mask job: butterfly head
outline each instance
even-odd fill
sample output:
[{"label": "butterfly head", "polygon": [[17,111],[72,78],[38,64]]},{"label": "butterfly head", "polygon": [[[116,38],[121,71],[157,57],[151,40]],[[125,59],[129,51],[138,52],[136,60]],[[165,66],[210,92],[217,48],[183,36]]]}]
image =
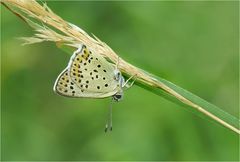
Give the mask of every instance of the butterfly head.
[{"label": "butterfly head", "polygon": [[119,101],[123,99],[123,91],[122,90],[113,95],[113,100],[118,102]]},{"label": "butterfly head", "polygon": [[120,86],[120,89],[123,87],[125,80],[122,75],[120,71],[117,69],[115,69],[114,72],[114,81],[115,79],[118,83],[119,88]]},{"label": "butterfly head", "polygon": [[113,95],[113,99],[114,101],[118,101],[122,100],[123,96],[123,92],[122,87],[124,83],[124,79],[121,73],[118,69],[115,69],[114,72],[114,79],[118,82],[118,86],[119,90],[116,94]]},{"label": "butterfly head", "polygon": [[115,69],[114,72],[114,78],[117,82],[118,81],[120,80],[122,76],[120,71],[117,69]]}]

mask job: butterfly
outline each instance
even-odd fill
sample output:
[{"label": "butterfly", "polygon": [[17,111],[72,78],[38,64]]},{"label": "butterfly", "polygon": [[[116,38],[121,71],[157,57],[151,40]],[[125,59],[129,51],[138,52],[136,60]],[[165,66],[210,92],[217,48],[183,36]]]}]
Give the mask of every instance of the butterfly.
[{"label": "butterfly", "polygon": [[[54,85],[54,90],[57,94],[68,97],[82,98],[101,98],[112,97],[112,101],[120,101],[123,97],[123,88],[128,84],[126,84],[131,77],[125,82],[125,80],[120,71],[115,65],[107,61],[104,57],[90,49],[85,45],[81,44],[77,50],[73,53],[67,66],[60,74],[57,78]],[[112,108],[110,105],[109,114],[109,118],[105,128],[105,133],[108,129],[112,131]]]}]

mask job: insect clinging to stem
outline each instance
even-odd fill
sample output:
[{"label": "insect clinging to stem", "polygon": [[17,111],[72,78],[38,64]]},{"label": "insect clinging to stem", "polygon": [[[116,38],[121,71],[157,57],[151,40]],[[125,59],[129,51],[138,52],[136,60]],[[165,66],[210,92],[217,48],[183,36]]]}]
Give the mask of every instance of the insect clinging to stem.
[{"label": "insect clinging to stem", "polygon": [[[75,51],[71,57],[67,67],[63,70],[57,78],[54,85],[54,90],[57,94],[68,97],[82,98],[101,98],[112,97],[112,101],[118,101],[122,100],[123,96],[123,89],[124,87],[128,88],[132,86],[135,80],[130,84],[127,83],[133,78],[133,76],[129,78],[126,82],[119,69],[118,68],[118,63],[115,65],[107,61],[104,57],[90,49],[86,45],[80,44],[78,49]],[[112,104],[110,104],[109,111],[108,120],[105,129],[105,133],[108,130],[112,131]]]}]

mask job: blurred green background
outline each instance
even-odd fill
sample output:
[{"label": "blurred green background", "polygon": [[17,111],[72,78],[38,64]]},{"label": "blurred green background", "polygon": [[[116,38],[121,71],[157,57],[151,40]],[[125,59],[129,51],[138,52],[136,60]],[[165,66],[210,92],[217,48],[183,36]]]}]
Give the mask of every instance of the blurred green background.
[{"label": "blurred green background", "polygon": [[[56,77],[66,66],[70,56],[59,49],[51,42],[26,46],[21,46],[21,41],[17,37],[33,35],[32,30],[17,17],[2,6],[1,13],[1,35],[1,74],[2,160],[239,160],[238,153],[239,136],[220,125],[201,118],[191,113],[185,108],[179,106],[139,87],[135,86],[125,92],[124,100],[113,105],[113,132],[105,134],[104,130],[110,99],[72,99],[56,95],[52,90]],[[111,47],[122,57],[129,62],[150,72],[166,79],[188,90],[225,110],[229,113],[237,117],[239,105],[238,80],[239,68],[239,46],[238,37],[239,19],[238,14],[239,10],[238,2],[182,2],[53,2],[48,2],[50,8],[64,19],[77,25],[89,33],[93,33]]]}]

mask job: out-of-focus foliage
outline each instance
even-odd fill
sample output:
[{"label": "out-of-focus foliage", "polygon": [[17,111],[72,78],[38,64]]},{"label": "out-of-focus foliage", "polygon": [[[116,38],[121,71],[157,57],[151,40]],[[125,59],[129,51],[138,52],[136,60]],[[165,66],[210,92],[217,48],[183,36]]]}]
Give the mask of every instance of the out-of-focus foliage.
[{"label": "out-of-focus foliage", "polygon": [[[125,92],[124,100],[113,105],[113,132],[105,134],[104,129],[110,99],[74,99],[62,97],[53,93],[52,89],[55,79],[67,64],[70,56],[60,50],[52,43],[45,43],[27,46],[20,46],[21,42],[15,38],[23,36],[31,36],[33,33],[30,28],[14,15],[2,7],[1,12],[1,91],[2,137],[2,160],[9,160],[238,160],[238,135],[221,126],[196,116],[179,106],[136,86],[133,87]],[[210,102],[222,108],[234,116],[238,115],[239,98],[238,87],[239,62],[238,49],[238,21],[238,2],[69,2],[48,2],[49,7],[63,18],[81,27],[89,33],[93,33],[111,47],[122,57],[131,63],[168,80],[196,94]]]}]

